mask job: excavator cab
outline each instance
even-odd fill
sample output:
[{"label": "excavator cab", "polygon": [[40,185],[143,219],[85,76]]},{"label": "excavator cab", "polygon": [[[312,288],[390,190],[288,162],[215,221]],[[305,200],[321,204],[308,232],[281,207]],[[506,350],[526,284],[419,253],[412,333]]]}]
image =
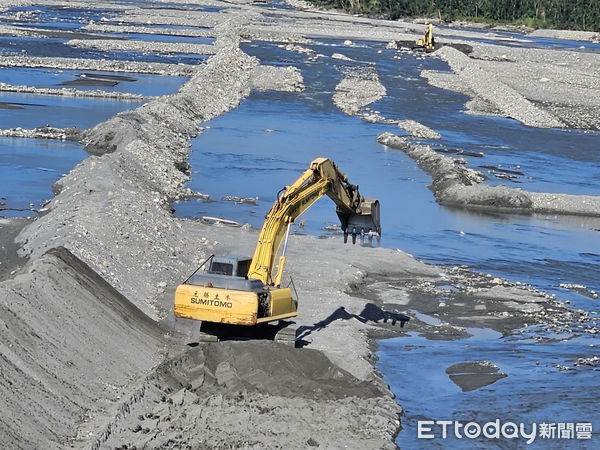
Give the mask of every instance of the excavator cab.
[{"label": "excavator cab", "polygon": [[242,277],[247,277],[249,266],[250,266],[251,258],[246,256],[230,255],[223,255],[221,256],[215,256],[210,259],[207,272],[211,274],[218,274]]}]

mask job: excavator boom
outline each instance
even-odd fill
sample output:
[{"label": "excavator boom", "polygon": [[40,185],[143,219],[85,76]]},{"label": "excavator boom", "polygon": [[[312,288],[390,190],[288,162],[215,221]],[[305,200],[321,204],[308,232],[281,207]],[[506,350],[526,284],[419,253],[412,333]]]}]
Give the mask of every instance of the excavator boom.
[{"label": "excavator boom", "polygon": [[[279,285],[272,273],[274,266],[274,259],[284,237],[289,229],[290,224],[324,195],[329,196],[336,205],[336,211],[340,220],[345,239],[351,234],[354,242],[357,234],[364,234],[371,233],[379,236],[381,232],[379,209],[379,204],[377,200],[363,198],[359,192],[358,186],[350,184],[346,175],[339,170],[334,162],[326,158],[316,158],[305,172],[291,185],[286,187],[280,192],[276,201],[267,215],[261,231],[248,274],[249,278],[258,278],[266,284]],[[283,268],[280,261],[278,274],[282,274]]]}]

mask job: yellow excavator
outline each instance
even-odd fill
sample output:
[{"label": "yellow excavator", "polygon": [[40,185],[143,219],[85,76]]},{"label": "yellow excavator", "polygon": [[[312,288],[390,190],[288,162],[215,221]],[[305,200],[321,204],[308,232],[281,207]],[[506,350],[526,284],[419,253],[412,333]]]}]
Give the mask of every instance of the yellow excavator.
[{"label": "yellow excavator", "polygon": [[[336,211],[340,221],[345,243],[350,235],[354,244],[358,236],[380,237],[381,233],[379,201],[362,197],[357,186],[349,183],[347,178],[332,161],[326,158],[317,158],[311,162],[310,167],[291,185],[286,187],[279,192],[277,199],[265,218],[254,254],[252,258],[233,255],[211,256],[182,284],[177,287],[174,300],[174,316],[202,321],[200,340],[217,340],[220,332],[232,326],[252,326],[297,317],[297,299],[293,296],[291,287],[281,287],[286,258],[285,254],[292,223],[318,200],[325,195],[329,196],[336,205]],[[282,330],[275,338],[280,341],[293,341],[295,332],[290,328],[287,333]],[[276,273],[275,272],[275,259],[283,243]],[[205,266],[205,272],[198,271]]]},{"label": "yellow excavator", "polygon": [[433,23],[428,23],[424,36],[422,39],[417,40],[416,44],[416,48],[420,48],[424,49],[427,53],[435,51],[435,42],[433,34]]}]

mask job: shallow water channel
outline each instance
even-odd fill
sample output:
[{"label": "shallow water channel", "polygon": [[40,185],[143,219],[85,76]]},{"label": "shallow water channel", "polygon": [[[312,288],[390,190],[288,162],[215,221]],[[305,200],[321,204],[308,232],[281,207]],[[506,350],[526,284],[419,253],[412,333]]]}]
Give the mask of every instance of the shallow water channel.
[{"label": "shallow water channel", "polygon": [[[243,49],[268,64],[293,64],[301,69],[308,89],[302,93],[253,93],[239,108],[206,124],[210,127],[193,142],[191,158],[193,173],[189,187],[211,196],[211,201],[192,200],[175,205],[178,216],[220,216],[259,227],[280,188],[294,181],[316,155],[332,158],[366,196],[378,198],[382,204],[383,247],[399,248],[429,262],[454,265],[465,264],[478,271],[530,283],[597,315],[598,301],[558,288],[559,283],[579,283],[600,291],[600,222],[593,219],[473,213],[438,206],[427,186],[431,180],[404,154],[376,143],[375,136],[385,130],[402,134],[395,126],[368,123],[340,112],[332,103],[331,96],[344,70],[371,62],[388,91],[388,97],[371,106],[387,118],[415,119],[441,132],[442,140],[429,143],[436,148],[470,150],[485,153],[483,158],[467,158],[470,166],[488,173],[490,184],[506,183],[480,166],[518,168],[523,173],[510,184],[536,191],[596,194],[600,185],[599,133],[529,129],[512,120],[462,114],[465,96],[431,87],[419,75],[421,69],[447,70],[441,61],[404,55],[397,59],[379,43],[360,43],[349,49],[337,41],[325,41],[309,46],[322,56],[318,62],[307,62],[304,56],[285,51],[270,43],[250,43]],[[407,412],[397,443],[403,448],[419,448],[424,444],[416,438],[416,421],[423,418],[457,420],[535,422],[593,422],[598,430],[600,418],[589,390],[597,388],[597,372],[587,367],[572,367],[576,358],[598,354],[596,338],[587,336],[541,343],[526,334],[503,338],[490,330],[470,330],[475,337],[457,341],[430,341],[417,335],[380,342],[378,366]],[[509,375],[491,385],[464,394],[443,370],[454,363],[489,359]],[[296,233],[328,234],[321,228],[336,222],[333,204],[325,198],[303,216]],[[482,442],[455,440],[436,440],[439,447],[481,448]],[[221,199],[225,196],[257,197],[255,204],[235,204]],[[485,441],[493,446],[519,447],[524,441]],[[341,62],[329,56],[338,51],[361,63]],[[573,441],[552,440],[553,447],[569,446]],[[560,371],[555,365],[570,366],[572,370]]]}]

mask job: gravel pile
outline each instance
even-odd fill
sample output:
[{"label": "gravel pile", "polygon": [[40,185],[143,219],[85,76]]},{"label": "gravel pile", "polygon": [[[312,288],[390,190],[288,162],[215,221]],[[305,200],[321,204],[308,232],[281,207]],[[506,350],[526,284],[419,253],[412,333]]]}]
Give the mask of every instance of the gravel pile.
[{"label": "gravel pile", "polygon": [[[333,364],[320,352],[308,349],[295,349],[269,341],[257,346],[255,342],[226,342],[198,347],[179,358],[163,363],[144,380],[124,405],[123,413],[107,426],[106,430],[91,448],[113,448],[123,446],[139,448],[150,447],[193,448],[201,447],[220,448],[274,448],[273,436],[280,436],[288,448],[324,447],[335,448],[342,444],[351,448],[394,449],[393,439],[398,421],[399,406],[376,385],[357,379]],[[261,361],[259,368],[255,361]]]},{"label": "gravel pile", "polygon": [[304,90],[303,78],[299,71],[295,68],[290,66],[286,67],[268,66],[261,65],[255,69],[252,75],[251,82],[252,88],[260,91],[272,90],[292,92],[298,92]]},{"label": "gravel pile", "polygon": [[0,330],[1,347],[0,418],[0,434],[3,448],[23,449],[34,448],[65,448],[90,438],[87,434],[76,435],[77,426],[109,411],[116,406],[138,373],[147,371],[159,362],[160,351],[165,342],[162,331],[158,326],[88,267],[64,249],[56,249],[35,260],[13,279],[0,283],[0,308],[2,319]]},{"label": "gravel pile", "polygon": [[416,138],[427,139],[440,139],[441,135],[434,130],[416,121],[412,120],[402,120],[398,122],[398,127],[406,131]]}]

